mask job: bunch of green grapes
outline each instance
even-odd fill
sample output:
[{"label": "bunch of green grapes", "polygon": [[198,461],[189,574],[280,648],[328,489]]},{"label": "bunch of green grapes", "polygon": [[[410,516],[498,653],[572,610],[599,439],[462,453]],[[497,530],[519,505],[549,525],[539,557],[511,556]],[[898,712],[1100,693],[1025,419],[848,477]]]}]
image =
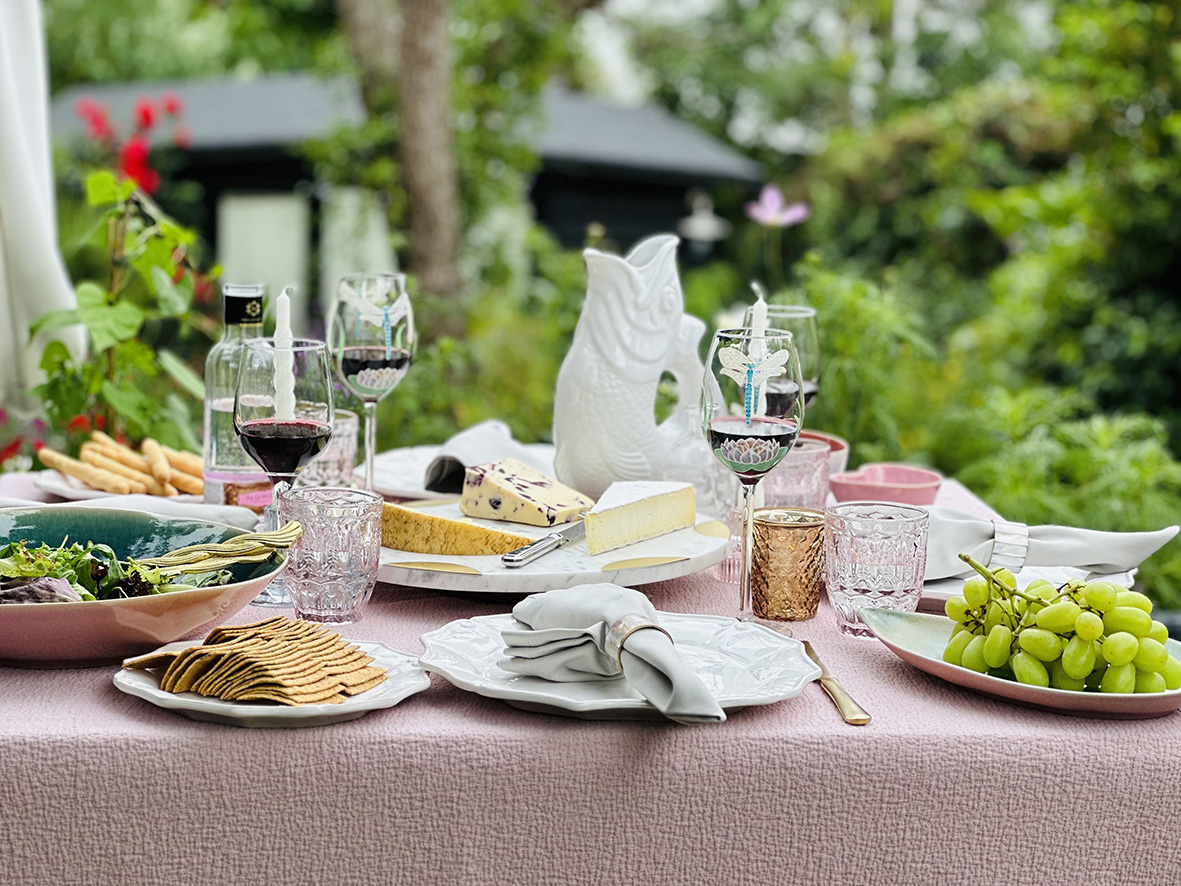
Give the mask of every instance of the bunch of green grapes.
[{"label": "bunch of green grapes", "polygon": [[965,580],[963,593],[948,600],[944,612],[957,624],[942,655],[944,661],[973,670],[1031,685],[1069,690],[1114,693],[1151,693],[1181,688],[1181,663],[1166,649],[1167,627],[1151,617],[1152,601],[1144,594],[1104,581],[1072,580],[1059,589],[1046,580],[1036,580],[1023,591],[1018,590],[1011,570],[990,571],[967,556],[961,555],[979,574]]}]

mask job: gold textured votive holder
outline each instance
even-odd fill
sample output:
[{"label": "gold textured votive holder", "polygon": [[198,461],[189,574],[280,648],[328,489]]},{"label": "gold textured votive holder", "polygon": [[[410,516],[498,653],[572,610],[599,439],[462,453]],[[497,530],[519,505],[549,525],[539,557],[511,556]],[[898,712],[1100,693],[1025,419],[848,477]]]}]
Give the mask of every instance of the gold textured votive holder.
[{"label": "gold textured votive holder", "polygon": [[772,620],[804,620],[816,615],[822,590],[824,547],[823,539],[824,515],[821,511],[804,508],[766,508],[756,510],[753,515],[753,537],[751,587],[753,613],[757,617]]}]

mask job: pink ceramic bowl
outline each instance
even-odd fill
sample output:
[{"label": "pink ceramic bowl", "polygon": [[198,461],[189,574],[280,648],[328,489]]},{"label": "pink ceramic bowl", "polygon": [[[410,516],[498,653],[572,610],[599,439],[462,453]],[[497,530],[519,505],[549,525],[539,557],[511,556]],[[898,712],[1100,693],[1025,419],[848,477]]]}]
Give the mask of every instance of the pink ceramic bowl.
[{"label": "pink ceramic bowl", "polygon": [[[219,624],[248,605],[285,564],[285,558],[261,564],[239,564],[231,568],[235,580],[230,584],[124,599],[52,603],[19,603],[0,605],[0,665],[47,668],[92,666],[119,662]],[[243,533],[240,529],[203,520],[157,516],[127,510],[56,506],[0,509],[0,549],[10,541],[25,540],[32,546],[43,542],[56,546],[65,540],[108,544],[120,558],[158,556],[183,546],[222,541]]]},{"label": "pink ceramic bowl", "polygon": [[942,480],[941,475],[932,470],[896,463],[876,463],[864,465],[856,471],[839,473],[830,476],[830,488],[837,501],[884,501],[915,505],[929,505],[934,503]]},{"label": "pink ceramic bowl", "polygon": [[829,469],[830,476],[844,471],[847,465],[849,456],[849,443],[842,438],[832,434],[808,429],[803,429],[798,438],[814,440],[828,444],[831,451]]}]

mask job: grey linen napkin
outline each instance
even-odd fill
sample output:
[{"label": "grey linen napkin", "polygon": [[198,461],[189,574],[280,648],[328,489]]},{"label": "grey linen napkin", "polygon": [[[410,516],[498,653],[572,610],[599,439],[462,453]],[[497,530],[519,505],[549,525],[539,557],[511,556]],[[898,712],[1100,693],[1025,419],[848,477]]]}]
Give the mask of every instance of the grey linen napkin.
[{"label": "grey linen napkin", "polygon": [[[508,658],[498,664],[509,672],[563,682],[617,679],[621,674],[612,648],[607,645],[610,626],[626,616],[638,616],[646,622],[658,623],[657,613],[645,594],[609,583],[583,585],[531,595],[514,606],[513,615],[522,628],[502,630]],[[640,629],[628,636],[620,655],[623,664],[622,677],[668,718],[683,724],[722,722],[727,717],[705,683],[687,666],[670,639],[660,630]]]},{"label": "grey linen napkin", "polygon": [[162,516],[180,517],[222,523],[248,530],[254,530],[259,520],[258,515],[244,507],[225,505],[213,505],[182,501],[174,501],[169,498],[139,494],[130,494],[105,498],[48,504],[44,502],[10,498],[0,498],[0,508],[9,507],[92,507],[131,510]]},{"label": "grey linen napkin", "polygon": [[438,453],[426,468],[423,488],[436,492],[454,494],[462,492],[466,467],[507,458],[513,458],[548,475],[553,476],[553,454],[543,455],[537,447],[531,447],[516,440],[506,422],[493,419],[482,422],[456,434],[440,446]]},{"label": "grey linen napkin", "polygon": [[1053,525],[1027,526],[1006,521],[982,519],[944,508],[932,507],[930,513],[925,579],[931,580],[968,575],[974,572],[957,557],[962,551],[992,569],[1006,566],[1016,573],[1023,567],[1075,567],[1102,574],[1125,572],[1136,567],[1174,537],[1180,528],[1176,525],[1152,532],[1110,532]]}]

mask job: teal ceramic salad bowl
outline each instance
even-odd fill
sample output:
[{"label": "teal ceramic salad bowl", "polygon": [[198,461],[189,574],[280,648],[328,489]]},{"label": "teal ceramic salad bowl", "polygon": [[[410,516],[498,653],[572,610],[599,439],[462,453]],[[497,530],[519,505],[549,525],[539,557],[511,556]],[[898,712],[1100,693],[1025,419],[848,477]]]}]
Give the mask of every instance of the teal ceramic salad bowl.
[{"label": "teal ceramic salad bowl", "polygon": [[[231,568],[232,583],[122,599],[42,603],[12,603],[0,605],[0,665],[30,667],[78,667],[110,664],[153,650],[162,645],[211,628],[244,608],[284,566],[285,558],[259,564],[241,564]],[[45,543],[56,547],[64,541],[108,545],[120,559],[155,557],[187,545],[222,542],[245,531],[232,526],[195,519],[159,516],[129,510],[57,506],[0,509],[0,548],[12,541],[25,540],[30,548]]]}]

